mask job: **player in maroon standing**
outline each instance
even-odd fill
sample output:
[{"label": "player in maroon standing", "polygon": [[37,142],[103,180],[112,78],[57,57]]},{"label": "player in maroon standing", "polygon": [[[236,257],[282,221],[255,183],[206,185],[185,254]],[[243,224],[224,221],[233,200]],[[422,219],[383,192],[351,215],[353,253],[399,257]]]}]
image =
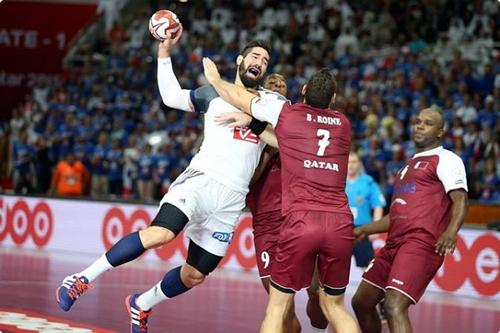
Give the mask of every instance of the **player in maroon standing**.
[{"label": "player in maroon standing", "polygon": [[358,332],[355,321],[344,308],[344,294],[348,282],[353,243],[352,215],[349,208],[345,191],[348,157],[351,145],[351,127],[349,121],[342,113],[328,109],[335,97],[336,83],[328,69],[322,69],[314,74],[303,89],[305,102],[292,105],[288,102],[267,100],[256,97],[247,91],[222,80],[214,63],[205,57],[203,61],[206,78],[221,97],[241,110],[262,121],[266,121],[272,125],[278,140],[282,165],[282,213],[286,218],[280,232],[275,263],[272,269],[270,295],[265,317],[260,332],[283,332],[284,315],[293,302],[295,292],[310,285],[317,257],[319,278],[322,287],[319,291],[320,304],[325,316],[336,331],[345,333]]},{"label": "player in maroon standing", "polygon": [[[258,168],[255,173],[253,182],[247,195],[247,204],[253,216],[254,240],[257,264],[260,278],[265,289],[269,293],[270,278],[272,267],[274,263],[281,225],[285,219],[281,212],[281,163],[278,150],[269,146],[264,151]],[[320,308],[316,281],[315,288],[308,288],[307,312],[313,332],[325,332],[328,323]],[[269,75],[263,83],[264,88],[277,92],[283,96],[287,96],[287,84],[285,79],[282,75],[274,73]],[[292,333],[297,333],[302,330],[293,306],[285,316],[284,323],[284,331]],[[240,114],[245,120],[252,119],[246,114]]]},{"label": "player in maroon standing", "polygon": [[385,297],[384,309],[391,333],[407,333],[412,331],[408,313],[409,305],[417,303],[444,260],[444,255],[454,252],[458,231],[466,216],[468,204],[465,167],[459,156],[441,146],[441,140],[444,134],[444,118],[439,109],[435,106],[422,110],[418,115],[413,125],[413,140],[416,146],[416,153],[397,174],[389,214],[379,220],[355,229],[355,234],[359,236],[388,231],[386,243],[369,266],[352,300],[352,304],[363,333],[381,332],[381,326],[376,309],[378,303]]}]

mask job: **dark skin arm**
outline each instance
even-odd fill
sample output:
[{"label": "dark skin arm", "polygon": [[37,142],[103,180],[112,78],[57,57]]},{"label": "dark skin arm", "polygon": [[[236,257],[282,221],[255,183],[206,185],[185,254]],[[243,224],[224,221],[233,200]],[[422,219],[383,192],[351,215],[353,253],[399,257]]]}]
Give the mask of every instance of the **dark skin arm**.
[{"label": "dark skin arm", "polygon": [[362,238],[372,234],[379,233],[387,232],[389,230],[390,218],[390,214],[386,214],[388,215],[383,216],[380,220],[374,221],[368,224],[355,228],[354,228],[353,232],[356,238],[355,242],[357,242],[362,239]]},{"label": "dark skin arm", "polygon": [[261,158],[259,164],[256,169],[252,178],[250,184],[253,184],[260,179],[269,162],[270,159],[276,150],[276,149],[273,148],[267,145],[261,156]]},{"label": "dark skin arm", "polygon": [[468,207],[468,199],[467,192],[461,188],[456,190],[451,190],[448,194],[452,201],[452,205],[451,210],[452,210],[451,219],[449,224],[447,228],[439,238],[435,246],[435,252],[441,255],[445,255],[449,253],[453,253],[456,245],[457,237],[458,232],[463,223],[467,213]]}]

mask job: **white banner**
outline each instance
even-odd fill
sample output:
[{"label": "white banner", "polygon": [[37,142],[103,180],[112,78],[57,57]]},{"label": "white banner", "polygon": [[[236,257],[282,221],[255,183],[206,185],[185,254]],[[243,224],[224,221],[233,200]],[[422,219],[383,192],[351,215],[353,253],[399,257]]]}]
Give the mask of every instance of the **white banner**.
[{"label": "white banner", "polygon": [[[149,225],[156,212],[157,207],[142,205],[111,203],[89,202],[76,200],[29,198],[10,196],[0,196],[0,243],[3,247],[14,246],[29,249],[43,249],[49,251],[59,250],[98,255],[102,254],[121,238],[131,232]],[[462,296],[483,297],[500,300],[500,274],[499,270],[500,246],[500,233],[465,229],[460,231],[455,253],[447,258],[428,289],[437,292],[447,292]],[[251,223],[251,214],[243,216],[236,230],[228,253],[219,266],[241,270],[256,270]],[[138,260],[169,260],[174,263],[183,262],[186,256],[188,242],[185,237],[178,237],[174,242],[166,246],[150,251]],[[352,263],[351,282],[355,283],[359,282],[362,271]],[[384,244],[383,235],[373,238],[375,249],[381,248]]]}]

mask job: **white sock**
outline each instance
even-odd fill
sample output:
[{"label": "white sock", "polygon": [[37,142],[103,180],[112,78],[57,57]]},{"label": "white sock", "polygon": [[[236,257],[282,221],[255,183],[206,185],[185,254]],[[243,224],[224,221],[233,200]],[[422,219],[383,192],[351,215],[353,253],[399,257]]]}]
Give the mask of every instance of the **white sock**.
[{"label": "white sock", "polygon": [[107,259],[105,254],[103,254],[103,255],[88,267],[84,270],[79,273],[78,273],[74,275],[81,276],[85,276],[88,280],[90,282],[94,281],[97,277],[106,271],[112,269],[113,267],[109,262]]},{"label": "white sock", "polygon": [[136,303],[139,308],[146,311],[151,309],[152,307],[168,298],[162,291],[161,287],[162,279],[156,285],[147,291],[143,293],[136,299]]},{"label": "white sock", "polygon": [[311,332],[316,333],[325,333],[327,332],[327,328],[323,329],[318,328],[311,326]]}]

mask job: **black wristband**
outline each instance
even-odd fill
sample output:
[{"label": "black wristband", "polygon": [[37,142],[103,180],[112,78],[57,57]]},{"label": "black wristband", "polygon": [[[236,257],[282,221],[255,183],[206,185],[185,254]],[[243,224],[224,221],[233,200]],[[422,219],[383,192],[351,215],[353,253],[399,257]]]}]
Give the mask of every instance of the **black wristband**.
[{"label": "black wristband", "polygon": [[248,127],[254,134],[259,135],[265,130],[267,126],[267,122],[261,121],[253,117]]}]

